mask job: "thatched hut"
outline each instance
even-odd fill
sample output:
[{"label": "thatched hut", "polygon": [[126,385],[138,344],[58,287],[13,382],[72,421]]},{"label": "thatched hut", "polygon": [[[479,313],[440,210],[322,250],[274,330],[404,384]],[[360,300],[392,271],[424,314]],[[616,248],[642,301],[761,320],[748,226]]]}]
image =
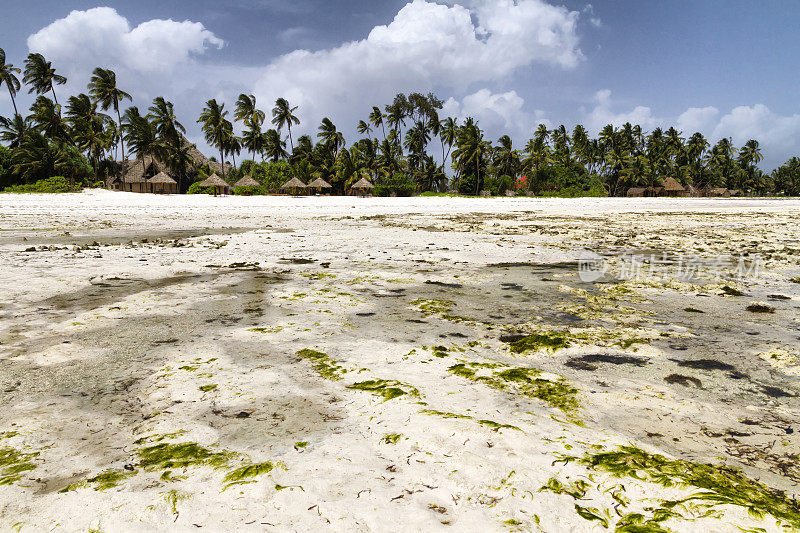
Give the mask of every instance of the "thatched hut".
[{"label": "thatched hut", "polygon": [[365,178],[363,178],[357,182],[350,187],[350,191],[355,194],[365,195],[374,188],[374,185]]},{"label": "thatched hut", "polygon": [[730,191],[726,188],[710,188],[705,190],[705,195],[709,197],[730,197],[731,195]]},{"label": "thatched hut", "polygon": [[643,197],[647,194],[648,188],[644,187],[634,187],[627,190],[627,197]]},{"label": "thatched hut", "polygon": [[147,181],[148,185],[150,186],[151,192],[163,194],[178,194],[178,182],[164,172],[161,172]]},{"label": "thatched hut", "polygon": [[308,188],[309,187],[296,177],[295,177],[290,180],[280,187],[281,190],[290,190],[294,196],[299,196],[300,191]]},{"label": "thatched hut", "polygon": [[702,192],[698,189],[692,185],[687,185],[686,190],[686,196],[691,197],[700,197],[702,196]]},{"label": "thatched hut", "polygon": [[320,194],[324,191],[328,191],[332,189],[332,185],[320,177],[314,180],[308,184],[308,188],[309,188]]},{"label": "thatched hut", "polygon": [[200,184],[201,187],[213,187],[214,192],[214,196],[226,194],[230,188],[229,184],[220,178],[216,173],[214,173],[202,182]]},{"label": "thatched hut", "polygon": [[667,177],[664,182],[664,195],[669,196],[677,197],[686,195],[686,190],[676,179],[672,177]]}]

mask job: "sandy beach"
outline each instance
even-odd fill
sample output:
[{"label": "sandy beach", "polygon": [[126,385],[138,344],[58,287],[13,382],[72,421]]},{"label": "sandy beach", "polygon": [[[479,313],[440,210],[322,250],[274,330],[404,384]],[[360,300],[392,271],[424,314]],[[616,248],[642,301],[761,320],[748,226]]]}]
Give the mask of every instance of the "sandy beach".
[{"label": "sandy beach", "polygon": [[[800,200],[638,198],[634,199],[257,197],[159,196],[101,191],[72,194],[0,196],[0,531],[547,531],[780,531],[800,529],[800,435]],[[579,270],[579,259],[602,259],[602,269]]]}]

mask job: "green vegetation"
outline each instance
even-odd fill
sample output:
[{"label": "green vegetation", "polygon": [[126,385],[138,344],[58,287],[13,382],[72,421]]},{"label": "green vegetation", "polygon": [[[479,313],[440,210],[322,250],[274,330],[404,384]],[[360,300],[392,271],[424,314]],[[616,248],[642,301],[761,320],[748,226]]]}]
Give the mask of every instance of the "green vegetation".
[{"label": "green vegetation", "polygon": [[32,462],[39,454],[38,452],[26,453],[22,452],[10,447],[0,448],[0,486],[6,485],[10,485],[20,480],[24,473],[35,469],[37,465]]},{"label": "green vegetation", "polygon": [[224,478],[224,482],[228,484],[236,484],[271,472],[276,466],[270,462],[265,462],[261,463],[248,464],[238,468],[228,473]]},{"label": "green vegetation", "polygon": [[217,390],[218,385],[214,384],[209,384],[199,387],[199,391],[205,392],[209,392]]},{"label": "green vegetation", "polygon": [[91,486],[96,491],[101,492],[117,486],[125,480],[137,473],[135,470],[131,471],[117,470],[107,470],[96,476],[74,484],[70,485],[59,491],[61,493],[65,493],[74,490]]},{"label": "green vegetation", "polygon": [[448,419],[457,419],[472,420],[483,426],[488,427],[497,431],[503,429],[511,429],[522,432],[522,430],[516,426],[507,424],[503,424],[490,420],[483,419],[479,420],[471,416],[467,415],[445,412],[429,409],[422,409],[421,413],[433,416],[439,416]]},{"label": "green vegetation", "polygon": [[348,389],[359,390],[370,392],[375,395],[384,398],[385,402],[405,395],[409,395],[413,398],[420,398],[419,390],[407,384],[394,380],[376,379],[353,384],[347,386]]},{"label": "green vegetation", "polygon": [[301,358],[312,362],[315,370],[318,374],[324,378],[336,381],[341,379],[341,375],[347,371],[344,368],[338,365],[325,353],[309,349],[302,349],[295,354]]},{"label": "green vegetation", "polygon": [[387,444],[397,444],[402,437],[404,437],[400,434],[396,433],[390,433],[392,434],[387,434],[382,437],[381,442]]},{"label": "green vegetation", "polygon": [[210,466],[218,469],[226,466],[235,455],[229,452],[213,452],[195,443],[187,442],[178,444],[162,443],[140,449],[138,453],[140,460],[139,465],[146,470],[163,470],[196,466]]},{"label": "green vegetation", "polygon": [[727,286],[723,286],[720,290],[722,291],[723,295],[730,296],[738,297],[745,296],[743,292],[733,287],[729,286],[725,285]]},{"label": "green vegetation", "polygon": [[455,303],[449,300],[425,299],[420,299],[411,302],[411,305],[417,306],[425,317],[436,315],[440,315],[444,318],[449,315],[450,310],[455,306]]},{"label": "green vegetation", "polygon": [[684,309],[685,312],[692,313],[706,313],[703,311],[695,308],[689,307],[688,307]]},{"label": "green vegetation", "polygon": [[544,379],[540,377],[541,372],[535,369],[518,367],[513,369],[504,365],[488,363],[459,363],[448,368],[449,373],[507,392],[541,400],[573,418],[579,408],[577,397],[578,390],[562,378],[555,381]]},{"label": "green vegetation", "polygon": [[81,192],[83,188],[83,184],[70,184],[66,178],[59,176],[52,177],[40,180],[33,183],[13,186],[5,188],[3,192],[12,193],[76,193]]},{"label": "green vegetation", "polygon": [[780,491],[768,487],[762,483],[748,478],[738,469],[726,466],[671,459],[630,446],[622,446],[615,450],[596,453],[589,452],[583,457],[564,457],[564,462],[575,462],[598,472],[603,472],[619,478],[630,478],[667,487],[677,486],[701,490],[679,501],[662,502],[662,507],[655,512],[654,517],[648,520],[641,514],[630,514],[623,518],[618,525],[627,528],[621,531],[658,531],[659,523],[671,517],[681,517],[673,510],[679,505],[693,503],[712,508],[719,505],[735,505],[746,509],[751,516],[761,518],[770,515],[783,524],[791,528],[800,529],[800,503]]},{"label": "green vegetation", "polygon": [[509,348],[513,353],[520,354],[529,351],[536,351],[540,349],[546,349],[552,351],[569,347],[570,343],[564,334],[558,333],[541,333],[530,335],[517,341],[510,343]]}]

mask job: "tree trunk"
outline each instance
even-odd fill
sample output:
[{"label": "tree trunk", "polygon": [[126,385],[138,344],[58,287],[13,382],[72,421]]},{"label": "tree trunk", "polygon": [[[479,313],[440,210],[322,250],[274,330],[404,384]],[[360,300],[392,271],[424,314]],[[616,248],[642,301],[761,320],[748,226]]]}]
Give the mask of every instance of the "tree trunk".
[{"label": "tree trunk", "polygon": [[59,116],[60,118],[61,116],[61,111],[59,106],[54,88],[51,83],[51,91],[53,95],[55,104],[56,104],[58,110]]},{"label": "tree trunk", "polygon": [[15,115],[19,115],[15,101],[14,95],[13,93],[10,85],[8,85],[8,89],[12,102],[13,108],[14,106]]},{"label": "tree trunk", "polygon": [[220,147],[220,161],[222,176],[223,180],[225,177],[224,158],[223,151],[222,147]]},{"label": "tree trunk", "polygon": [[125,151],[124,146],[123,131],[121,121],[121,117],[118,104],[117,103],[116,109],[118,116],[119,126],[120,142],[122,157],[122,164],[119,170],[120,180],[123,177],[125,169]]},{"label": "tree trunk", "polygon": [[293,153],[293,142],[291,130],[291,123],[287,124],[290,141],[290,146]]}]

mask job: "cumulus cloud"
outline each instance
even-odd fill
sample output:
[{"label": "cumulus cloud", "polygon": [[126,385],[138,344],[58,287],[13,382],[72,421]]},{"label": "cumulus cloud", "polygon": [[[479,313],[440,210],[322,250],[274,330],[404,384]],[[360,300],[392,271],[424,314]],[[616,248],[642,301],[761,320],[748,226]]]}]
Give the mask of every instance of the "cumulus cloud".
[{"label": "cumulus cloud", "polygon": [[703,132],[708,135],[714,128],[717,123],[717,118],[719,114],[719,110],[712,106],[709,106],[700,108],[694,107],[689,108],[679,116],[676,121],[676,128],[688,135],[697,132]]},{"label": "cumulus cloud", "polygon": [[375,27],[365,39],[347,43],[335,48],[314,52],[298,50],[275,59],[266,69],[254,91],[262,101],[271,101],[281,95],[299,107],[302,121],[316,123],[328,112],[332,119],[354,123],[374,105],[387,103],[396,92],[460,89],[477,82],[501,80],[519,68],[541,63],[569,69],[575,67],[582,59],[576,27],[579,14],[538,0],[508,0],[476,1],[463,5],[444,5],[424,0],[413,0],[401,9],[390,24]]},{"label": "cumulus cloud", "polygon": [[736,144],[742,144],[751,139],[756,139],[764,146],[768,146],[771,152],[786,152],[797,149],[800,144],[800,115],[781,116],[775,113],[763,104],[757,104],[751,107],[745,106],[737,107],[721,118],[713,133],[714,138],[731,137]]},{"label": "cumulus cloud", "polygon": [[550,123],[545,117],[543,111],[537,110],[532,113],[525,111],[525,100],[513,90],[502,93],[494,93],[488,89],[484,88],[459,100],[451,97],[446,101],[442,111],[443,116],[453,116],[462,121],[468,117],[475,119],[490,138],[496,138],[500,135],[507,134],[518,142],[530,136],[534,128],[540,123],[545,123],[549,127]]},{"label": "cumulus cloud", "polygon": [[628,122],[641,125],[643,129],[652,129],[662,123],[662,119],[654,117],[650,107],[642,106],[637,106],[630,111],[624,112],[615,112],[612,110],[611,91],[607,89],[599,90],[595,95],[596,105],[586,118],[587,129],[591,132],[597,132],[605,126],[611,124],[617,127],[622,125]]},{"label": "cumulus cloud", "polygon": [[191,56],[203,53],[208,46],[222,47],[224,42],[198,22],[165,20],[150,20],[132,28],[127,19],[111,7],[100,7],[82,11],[73,11],[65,17],[57,20],[28,38],[28,46],[31,51],[44,54],[48,59],[61,65],[70,73],[78,74],[89,65],[105,63],[144,74],[164,73],[188,61]]}]

